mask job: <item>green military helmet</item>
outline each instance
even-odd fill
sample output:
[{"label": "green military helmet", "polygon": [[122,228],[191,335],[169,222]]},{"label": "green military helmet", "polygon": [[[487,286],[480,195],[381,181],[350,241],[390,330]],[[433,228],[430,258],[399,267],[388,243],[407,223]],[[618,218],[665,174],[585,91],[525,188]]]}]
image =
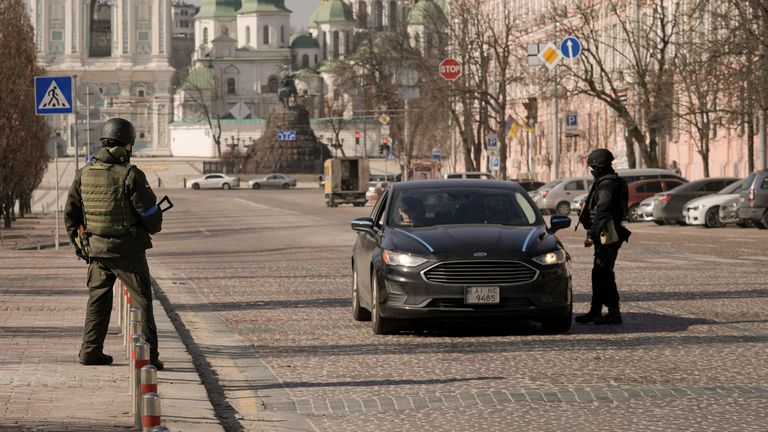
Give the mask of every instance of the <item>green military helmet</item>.
[{"label": "green military helmet", "polygon": [[596,166],[602,168],[606,168],[610,167],[613,160],[614,160],[614,156],[609,150],[601,148],[595,150],[590,153],[587,159],[587,164],[591,167]]},{"label": "green military helmet", "polygon": [[134,126],[127,120],[120,118],[112,118],[103,125],[100,138],[104,146],[111,142],[116,142],[122,145],[133,145],[136,137]]}]

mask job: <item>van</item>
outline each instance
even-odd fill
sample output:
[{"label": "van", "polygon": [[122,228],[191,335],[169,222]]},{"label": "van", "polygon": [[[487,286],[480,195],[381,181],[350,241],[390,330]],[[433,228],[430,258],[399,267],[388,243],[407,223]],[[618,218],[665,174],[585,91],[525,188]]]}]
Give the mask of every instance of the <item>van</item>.
[{"label": "van", "polygon": [[761,229],[768,229],[768,170],[760,170],[751,173],[744,183],[739,193],[739,202],[737,211],[739,219],[746,221],[750,221],[756,226]]}]

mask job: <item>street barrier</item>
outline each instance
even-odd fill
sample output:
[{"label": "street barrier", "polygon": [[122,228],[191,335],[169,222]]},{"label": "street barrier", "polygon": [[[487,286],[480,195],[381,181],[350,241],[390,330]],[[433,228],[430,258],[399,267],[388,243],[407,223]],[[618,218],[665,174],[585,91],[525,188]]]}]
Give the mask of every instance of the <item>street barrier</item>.
[{"label": "street barrier", "polygon": [[145,366],[149,365],[150,361],[149,344],[148,344],[142,340],[136,343],[136,358],[134,364],[134,370],[132,387],[134,423],[136,429],[142,429],[142,418],[141,411],[142,405],[141,400],[141,375],[140,370]]},{"label": "street barrier", "polygon": [[143,415],[141,421],[141,428],[142,432],[150,432],[154,431],[156,427],[161,426],[161,415],[160,398],[157,393],[148,393],[142,396],[142,409]]}]

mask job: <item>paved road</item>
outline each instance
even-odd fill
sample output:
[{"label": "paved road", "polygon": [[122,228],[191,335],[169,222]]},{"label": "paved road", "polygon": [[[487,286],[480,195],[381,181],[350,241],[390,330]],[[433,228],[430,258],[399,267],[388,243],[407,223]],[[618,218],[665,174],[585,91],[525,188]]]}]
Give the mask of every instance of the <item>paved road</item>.
[{"label": "paved road", "polygon": [[[622,249],[617,271],[626,324],[612,327],[578,326],[566,335],[541,334],[533,323],[523,322],[501,328],[457,326],[394,336],[374,336],[368,323],[354,322],[350,313],[350,251],[355,237],[348,220],[368,213],[371,208],[324,208],[320,190],[240,191],[172,191],[176,208],[170,213],[150,255],[155,274],[181,320],[216,407],[227,430],[390,431],[628,430],[763,431],[768,418],[768,369],[765,365],[768,340],[768,246],[766,230],[732,228],[660,227],[647,223],[630,225],[634,233],[629,246]],[[561,231],[561,237],[574,258],[573,268],[576,312],[588,309],[591,253],[581,246],[584,232]]]}]

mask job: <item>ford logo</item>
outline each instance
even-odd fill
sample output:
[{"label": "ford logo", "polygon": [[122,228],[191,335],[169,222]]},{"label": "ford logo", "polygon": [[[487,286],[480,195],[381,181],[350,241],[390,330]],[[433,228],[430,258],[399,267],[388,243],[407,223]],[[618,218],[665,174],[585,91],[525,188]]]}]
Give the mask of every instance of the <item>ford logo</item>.
[{"label": "ford logo", "polygon": [[473,256],[478,257],[486,257],[487,255],[487,253],[483,252],[475,252],[473,255]]}]

